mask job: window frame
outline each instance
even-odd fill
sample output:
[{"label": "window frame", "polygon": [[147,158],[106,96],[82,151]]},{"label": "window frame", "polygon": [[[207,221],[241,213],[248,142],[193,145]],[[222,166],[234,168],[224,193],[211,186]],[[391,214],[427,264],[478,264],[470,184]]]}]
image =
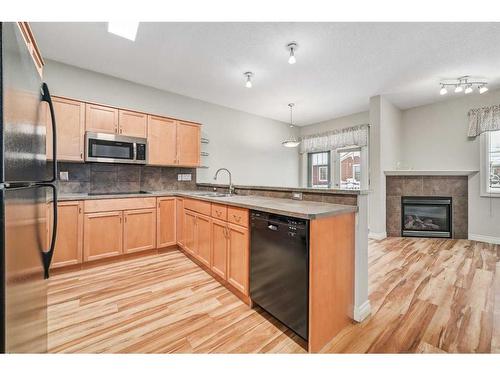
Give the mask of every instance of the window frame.
[{"label": "window frame", "polygon": [[[334,174],[334,187],[340,189],[341,173],[341,161],[340,154],[347,152],[354,152],[359,151],[360,155],[360,163],[355,165],[359,165],[360,171],[360,184],[359,189],[350,189],[348,190],[359,191],[367,189],[368,183],[368,175],[369,171],[365,169],[367,169],[369,164],[368,159],[368,147],[354,146],[349,147],[341,148],[335,150],[334,157]],[[366,168],[363,168],[364,161],[366,165]],[[354,164],[353,165],[353,175],[354,173]]]},{"label": "window frame", "polygon": [[[490,149],[490,132],[485,132],[480,135],[480,195],[484,197],[491,197],[500,198],[500,188],[492,191],[489,185],[490,173],[489,159]],[[497,131],[500,132],[500,130]]]},{"label": "window frame", "polygon": [[[332,185],[332,152],[329,150],[325,151],[316,151],[307,153],[307,185],[309,188],[326,189],[330,189]],[[323,153],[327,154],[327,164],[323,164],[318,167],[326,167],[327,171],[327,180],[324,181],[329,182],[322,186],[317,186],[319,185],[314,186],[312,179],[312,169],[313,155],[316,154],[323,154]],[[318,172],[318,182],[319,180],[319,170]]]}]

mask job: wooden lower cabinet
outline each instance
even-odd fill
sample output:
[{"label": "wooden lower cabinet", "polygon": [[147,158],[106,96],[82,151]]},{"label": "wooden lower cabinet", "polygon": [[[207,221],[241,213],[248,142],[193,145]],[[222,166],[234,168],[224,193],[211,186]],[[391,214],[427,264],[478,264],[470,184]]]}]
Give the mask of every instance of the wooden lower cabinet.
[{"label": "wooden lower cabinet", "polygon": [[227,281],[227,261],[228,239],[228,234],[227,223],[224,221],[216,219],[212,219],[211,231],[212,241],[212,247],[211,270],[223,279]]},{"label": "wooden lower cabinet", "polygon": [[183,240],[184,248],[189,254],[196,255],[196,215],[194,212],[183,209]]},{"label": "wooden lower cabinet", "polygon": [[177,241],[176,224],[177,224],[176,211],[177,201],[175,197],[166,197],[164,198],[157,198],[157,202],[156,237],[156,247],[159,248],[175,245]]},{"label": "wooden lower cabinet", "polygon": [[84,215],[84,261],[91,261],[123,254],[123,211],[112,211],[110,212],[88,213]]},{"label": "wooden lower cabinet", "polygon": [[124,222],[123,229],[123,253],[130,253],[152,249],[156,248],[156,209],[140,209],[138,210],[131,210],[123,211],[123,218]]},{"label": "wooden lower cabinet", "polygon": [[227,282],[248,297],[249,294],[249,233],[248,229],[240,226],[229,223],[228,226],[228,244],[227,275]]},{"label": "wooden lower cabinet", "polygon": [[210,217],[203,215],[197,215],[195,224],[196,226],[195,242],[196,254],[198,260],[208,267],[210,267],[211,253],[211,223],[212,219]]},{"label": "wooden lower cabinet", "polygon": [[176,198],[176,234],[177,244],[182,248],[184,248],[183,233],[184,210],[184,200],[181,198]]},{"label": "wooden lower cabinet", "polygon": [[[52,269],[72,265],[80,264],[83,260],[83,201],[71,201],[69,202],[62,202],[58,203],[58,223],[57,234],[54,253],[51,266]],[[52,208],[50,208],[50,228],[52,228],[53,219]],[[49,228],[49,239],[52,234]]]}]

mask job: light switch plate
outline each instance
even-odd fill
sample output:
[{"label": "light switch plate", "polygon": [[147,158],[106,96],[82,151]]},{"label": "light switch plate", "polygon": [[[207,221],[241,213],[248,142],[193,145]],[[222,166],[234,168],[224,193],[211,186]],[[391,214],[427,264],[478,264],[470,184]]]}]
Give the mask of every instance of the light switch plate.
[{"label": "light switch plate", "polygon": [[190,174],[184,174],[184,181],[191,181],[192,179],[192,174],[188,173]]},{"label": "light switch plate", "polygon": [[60,176],[59,176],[61,181],[68,181],[69,179],[69,175],[67,171],[60,171]]},{"label": "light switch plate", "polygon": [[183,175],[182,174],[178,174],[177,179],[178,181],[182,181],[183,179]]}]

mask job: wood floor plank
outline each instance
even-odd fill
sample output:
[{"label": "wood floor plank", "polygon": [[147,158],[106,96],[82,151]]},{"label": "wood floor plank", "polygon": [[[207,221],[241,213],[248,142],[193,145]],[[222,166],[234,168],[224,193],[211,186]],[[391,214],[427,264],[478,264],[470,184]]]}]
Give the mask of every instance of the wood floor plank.
[{"label": "wood floor plank", "polygon": [[[49,280],[49,352],[120,353],[306,353],[306,343],[289,329],[258,307],[251,309],[180,252],[176,250],[58,275]],[[390,238],[380,241],[369,241],[369,296],[372,308],[372,315],[362,323],[353,324],[343,330],[322,350],[326,353],[359,353],[376,352],[391,353],[500,352],[500,246],[465,240]]]}]

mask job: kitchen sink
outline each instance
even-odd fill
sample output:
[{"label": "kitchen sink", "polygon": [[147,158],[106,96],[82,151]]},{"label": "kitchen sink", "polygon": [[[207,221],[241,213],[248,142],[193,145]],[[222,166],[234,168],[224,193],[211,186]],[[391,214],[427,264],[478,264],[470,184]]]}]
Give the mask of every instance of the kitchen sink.
[{"label": "kitchen sink", "polygon": [[205,197],[231,197],[235,195],[233,194],[226,193],[212,192],[203,192],[201,193],[193,193],[193,195]]}]

